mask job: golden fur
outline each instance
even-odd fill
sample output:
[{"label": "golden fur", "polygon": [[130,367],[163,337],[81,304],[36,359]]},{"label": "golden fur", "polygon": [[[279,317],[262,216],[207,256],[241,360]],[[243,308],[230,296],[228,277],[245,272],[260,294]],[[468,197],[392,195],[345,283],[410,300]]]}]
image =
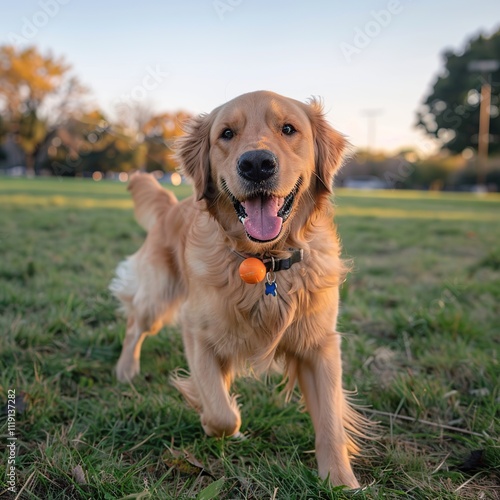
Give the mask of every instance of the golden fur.
[{"label": "golden fur", "polygon": [[[336,328],[340,285],[345,275],[330,202],[334,173],[341,165],[346,146],[345,139],[326,122],[320,105],[315,99],[306,104],[271,93],[262,91],[243,95],[192,121],[185,136],[178,141],[177,152],[184,173],[194,184],[195,196],[179,202],[148,174],[135,174],[128,185],[134,200],[137,220],[148,230],[146,241],[139,251],[120,264],[111,288],[122,303],[128,318],[126,335],[117,369],[118,380],[127,381],[138,373],[141,344],[147,335],[155,334],[179,315],[190,375],[173,377],[173,383],[199,413],[204,430],[209,436],[238,435],[241,423],[239,408],[230,391],[231,382],[243,369],[267,370],[274,360],[283,360],[290,391],[298,380],[316,432],[316,454],[320,476],[335,485],[360,486],[351,469],[349,457],[358,450],[353,437],[363,434],[364,419],[350,407],[343,390],[340,338]],[[244,202],[252,193],[252,183],[243,180],[236,166],[246,151],[272,151],[280,166],[266,186],[266,195],[282,201],[289,193],[296,192],[291,212],[273,241],[256,241],[248,236],[235,211],[234,199]],[[278,297],[264,296],[263,284],[245,284],[239,276],[238,269],[245,255],[286,258],[293,248],[304,250],[303,261],[276,273]]]}]

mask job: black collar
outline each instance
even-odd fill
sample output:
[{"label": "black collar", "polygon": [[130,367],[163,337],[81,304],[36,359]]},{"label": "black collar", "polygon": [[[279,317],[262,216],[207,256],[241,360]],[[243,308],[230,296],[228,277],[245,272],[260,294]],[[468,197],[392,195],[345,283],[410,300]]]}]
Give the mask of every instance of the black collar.
[{"label": "black collar", "polygon": [[276,272],[290,269],[293,264],[303,261],[303,249],[290,249],[291,255],[290,257],[282,259],[277,259],[273,257],[265,257],[261,259],[265,265],[268,272]]},{"label": "black collar", "polygon": [[243,255],[234,250],[232,251],[239,256],[244,259],[251,257],[257,258],[263,262],[266,268],[266,272],[277,272],[290,269],[293,264],[303,261],[303,249],[290,249],[288,250],[291,254],[289,258],[278,259],[271,256],[261,255]]}]

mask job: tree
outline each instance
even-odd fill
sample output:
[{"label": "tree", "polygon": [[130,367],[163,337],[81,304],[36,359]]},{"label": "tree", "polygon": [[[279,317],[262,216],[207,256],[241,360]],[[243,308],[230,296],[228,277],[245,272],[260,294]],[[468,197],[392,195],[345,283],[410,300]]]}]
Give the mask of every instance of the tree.
[{"label": "tree", "polygon": [[182,111],[173,113],[163,113],[152,117],[143,127],[144,141],[147,146],[147,162],[146,167],[148,171],[160,169],[166,171],[174,171],[178,166],[173,155],[173,145],[176,139],[184,134],[183,126],[191,115]]},{"label": "tree", "polygon": [[119,120],[118,126],[128,133],[136,145],[136,152],[135,159],[137,167],[152,171],[158,170],[169,171],[175,170],[178,166],[175,161],[172,147],[176,138],[184,134],[183,126],[192,115],[184,111],[170,112],[155,114],[149,105],[141,103],[121,103],[118,110]]},{"label": "tree", "polygon": [[34,47],[20,49],[7,45],[0,47],[0,112],[3,116],[4,122],[8,124],[8,132],[25,154],[28,171],[34,172],[37,155],[51,137],[56,127],[76,110],[81,102],[81,97],[86,91],[75,76],[70,75],[70,66],[61,58],[55,58],[52,54],[43,55]]},{"label": "tree", "polygon": [[460,153],[467,148],[471,148],[477,151],[478,143],[479,116],[481,85],[488,80],[491,85],[490,153],[500,153],[500,119],[499,115],[500,99],[500,69],[488,75],[471,71],[469,65],[472,61],[483,60],[495,60],[500,61],[500,30],[489,36],[481,35],[469,40],[464,50],[454,52],[450,50],[444,53],[444,68],[434,83],[432,91],[425,99],[417,111],[417,122],[416,126],[441,142],[442,148],[454,153]]},{"label": "tree", "polygon": [[4,138],[4,137],[7,133],[7,125],[4,118],[3,118],[0,113],[0,144],[1,144]]}]

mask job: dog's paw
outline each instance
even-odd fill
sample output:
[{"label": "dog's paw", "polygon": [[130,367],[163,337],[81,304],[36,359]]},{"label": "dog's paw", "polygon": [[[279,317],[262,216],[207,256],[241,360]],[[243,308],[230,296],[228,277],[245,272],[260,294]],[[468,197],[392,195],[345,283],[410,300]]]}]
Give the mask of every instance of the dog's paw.
[{"label": "dog's paw", "polygon": [[225,413],[221,412],[218,413],[209,417],[206,413],[201,413],[200,416],[201,423],[204,430],[207,435],[213,437],[222,437],[231,438],[239,433],[239,429],[241,425],[241,418],[238,412],[228,408]]},{"label": "dog's paw", "polygon": [[139,374],[140,370],[139,362],[134,361],[130,363],[120,359],[117,364],[115,371],[116,376],[119,382],[126,383],[131,382],[134,377]]},{"label": "dog's paw", "polygon": [[230,437],[232,438],[230,439],[237,441],[243,441],[248,439],[248,436],[239,431]]}]

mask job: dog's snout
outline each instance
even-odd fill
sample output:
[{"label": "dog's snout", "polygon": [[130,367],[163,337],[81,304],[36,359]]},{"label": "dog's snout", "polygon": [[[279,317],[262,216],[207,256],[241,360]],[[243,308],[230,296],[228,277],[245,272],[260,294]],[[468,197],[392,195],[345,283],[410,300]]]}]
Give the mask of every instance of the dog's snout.
[{"label": "dog's snout", "polygon": [[242,154],[238,160],[237,169],[240,176],[247,180],[255,182],[263,181],[268,179],[278,172],[278,159],[270,150],[252,150]]}]

